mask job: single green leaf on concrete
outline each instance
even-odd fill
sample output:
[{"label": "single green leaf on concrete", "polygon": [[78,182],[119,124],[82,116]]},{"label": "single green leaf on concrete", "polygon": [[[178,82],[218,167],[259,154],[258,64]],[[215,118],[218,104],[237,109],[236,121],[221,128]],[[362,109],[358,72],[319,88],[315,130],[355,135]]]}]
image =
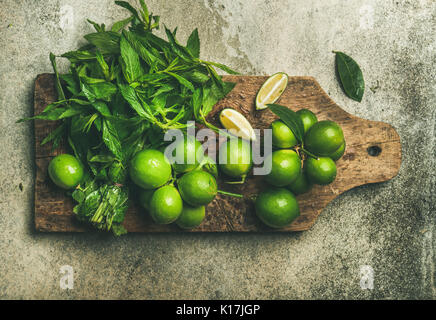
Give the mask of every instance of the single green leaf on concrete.
[{"label": "single green leaf on concrete", "polygon": [[358,64],[350,57],[344,53],[336,51],[333,52],[336,54],[336,66],[339,77],[343,88],[347,96],[356,101],[361,102],[364,93],[365,85],[362,72]]}]

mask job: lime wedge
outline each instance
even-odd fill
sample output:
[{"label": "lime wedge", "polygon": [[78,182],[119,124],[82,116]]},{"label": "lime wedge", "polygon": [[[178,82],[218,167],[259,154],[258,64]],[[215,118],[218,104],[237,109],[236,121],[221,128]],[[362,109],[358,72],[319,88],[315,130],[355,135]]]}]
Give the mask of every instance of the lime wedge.
[{"label": "lime wedge", "polygon": [[256,97],[256,109],[259,110],[265,109],[267,106],[267,104],[271,104],[277,101],[286,88],[288,83],[288,75],[282,72],[278,72],[269,77],[262,86],[259,91]]},{"label": "lime wedge", "polygon": [[228,108],[222,110],[220,114],[220,121],[222,125],[225,129],[229,130],[229,132],[236,136],[247,140],[251,140],[255,141],[256,137],[255,133],[251,125],[247,119],[243,115],[237,111],[233,109]]}]

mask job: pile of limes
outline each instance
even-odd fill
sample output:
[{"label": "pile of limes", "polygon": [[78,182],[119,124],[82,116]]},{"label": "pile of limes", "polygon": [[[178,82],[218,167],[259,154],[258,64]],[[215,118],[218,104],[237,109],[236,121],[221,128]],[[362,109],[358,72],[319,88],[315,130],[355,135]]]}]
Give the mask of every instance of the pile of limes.
[{"label": "pile of limes", "polygon": [[[264,224],[274,228],[283,228],[292,223],[299,216],[300,211],[296,195],[308,192],[314,184],[325,185],[334,181],[337,173],[335,162],[344,154],[345,146],[343,131],[337,123],[328,120],[319,121],[314,113],[307,109],[301,109],[296,113],[301,119],[304,129],[304,142],[299,144],[291,129],[281,119],[271,123],[273,152],[265,158],[265,166],[272,169],[264,178],[269,186],[256,197],[255,204],[256,214]],[[162,151],[150,149],[141,151],[135,155],[130,166],[130,179],[141,188],[139,199],[142,206],[148,211],[155,222],[159,224],[168,224],[174,222],[182,228],[188,229],[198,227],[205,217],[205,206],[214,199],[218,191],[216,179],[217,175],[217,166],[203,152],[202,146],[193,136],[184,136],[183,140],[174,149],[174,164],[169,162]],[[221,144],[219,151],[219,170],[227,183],[243,183],[253,165],[251,145],[248,140],[234,137]]]},{"label": "pile of limes", "polygon": [[142,207],[148,211],[154,222],[161,224],[169,224],[175,222],[179,227],[187,229],[199,226],[205,217],[205,206],[213,200],[217,193],[217,183],[215,177],[210,173],[202,169],[201,163],[209,163],[204,157],[202,145],[194,137],[186,135],[176,146],[174,150],[174,162],[170,163],[162,151],[153,149],[146,149],[137,153],[133,158],[129,168],[131,180],[140,187],[139,200]]},{"label": "pile of limes", "polygon": [[336,177],[337,171],[335,162],[345,153],[345,141],[343,131],[337,123],[328,120],[318,121],[316,115],[308,109],[302,109],[297,112],[304,126],[304,141],[300,146],[292,131],[283,121],[277,120],[271,123],[273,147],[276,149],[264,160],[271,168],[270,173],[265,176],[265,180],[271,187],[259,194],[255,202],[256,214],[266,225],[275,228],[281,228],[289,225],[301,213],[295,196],[309,191],[314,184],[325,185],[332,183]]},{"label": "pile of limes", "polygon": [[[131,180],[139,187],[139,202],[144,209],[148,211],[154,222],[161,224],[169,224],[174,222],[181,228],[188,229],[198,227],[205,218],[205,206],[214,199],[218,191],[217,181],[218,169],[228,183],[243,183],[253,165],[250,141],[235,137],[221,144],[219,151],[219,167],[204,152],[202,145],[192,136],[186,135],[175,145],[173,157],[174,163],[170,162],[161,149],[146,149],[137,153],[130,162],[129,171]],[[271,123],[273,152],[265,158],[265,166],[272,169],[264,178],[269,186],[257,196],[255,203],[256,215],[267,225],[274,228],[287,227],[300,213],[299,206],[295,196],[309,191],[314,184],[325,185],[334,182],[337,172],[335,162],[344,154],[346,146],[342,129],[337,123],[328,120],[318,121],[314,113],[306,109],[301,109],[296,113],[300,118],[304,127],[304,141],[300,145],[292,131],[281,119]],[[49,174],[54,183],[63,189],[73,189],[83,177],[83,167],[75,157],[66,154],[55,157],[49,165]]]}]

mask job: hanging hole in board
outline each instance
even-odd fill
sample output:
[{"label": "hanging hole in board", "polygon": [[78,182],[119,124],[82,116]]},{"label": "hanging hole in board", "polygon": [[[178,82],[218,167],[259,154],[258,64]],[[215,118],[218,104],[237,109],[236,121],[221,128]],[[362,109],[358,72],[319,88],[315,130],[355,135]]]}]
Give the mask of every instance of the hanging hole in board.
[{"label": "hanging hole in board", "polygon": [[374,157],[379,156],[382,150],[379,146],[371,146],[367,148],[367,151],[369,155]]}]

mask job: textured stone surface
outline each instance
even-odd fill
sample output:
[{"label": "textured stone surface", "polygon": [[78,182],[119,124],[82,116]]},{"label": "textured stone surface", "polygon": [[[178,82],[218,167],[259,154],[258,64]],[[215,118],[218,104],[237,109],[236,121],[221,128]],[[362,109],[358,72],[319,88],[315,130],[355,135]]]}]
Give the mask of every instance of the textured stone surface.
[{"label": "textured stone surface", "polygon": [[[0,4],[0,128],[0,298],[121,298],[155,299],[160,298],[229,298],[300,299],[307,298],[396,299],[435,299],[435,218],[436,204],[435,151],[436,96],[435,80],[436,45],[434,40],[436,4],[433,0],[407,1],[304,1],[183,1],[148,1],[150,8],[172,27],[179,26],[178,36],[184,41],[195,26],[200,30],[202,57],[226,63],[245,74],[267,75],[277,71],[286,71],[291,75],[313,75],[333,99],[347,111],[360,117],[388,122],[396,128],[402,139],[403,161],[399,175],[389,182],[356,188],[340,196],[325,209],[312,229],[304,233],[282,234],[175,234],[128,235],[119,239],[103,234],[39,234],[33,228],[34,146],[32,124],[15,124],[16,120],[31,113],[33,83],[37,74],[51,71],[47,52],[61,53],[75,48],[84,41],[80,37],[91,30],[85,18],[108,24],[126,15],[109,1],[66,1],[22,2],[3,0]],[[362,103],[357,103],[344,96],[335,77],[333,49],[344,51],[356,59],[363,70],[367,87]],[[59,268],[70,264],[75,270],[74,290],[61,290]],[[370,265],[374,270],[374,290],[362,290],[359,284],[361,265]]]}]

